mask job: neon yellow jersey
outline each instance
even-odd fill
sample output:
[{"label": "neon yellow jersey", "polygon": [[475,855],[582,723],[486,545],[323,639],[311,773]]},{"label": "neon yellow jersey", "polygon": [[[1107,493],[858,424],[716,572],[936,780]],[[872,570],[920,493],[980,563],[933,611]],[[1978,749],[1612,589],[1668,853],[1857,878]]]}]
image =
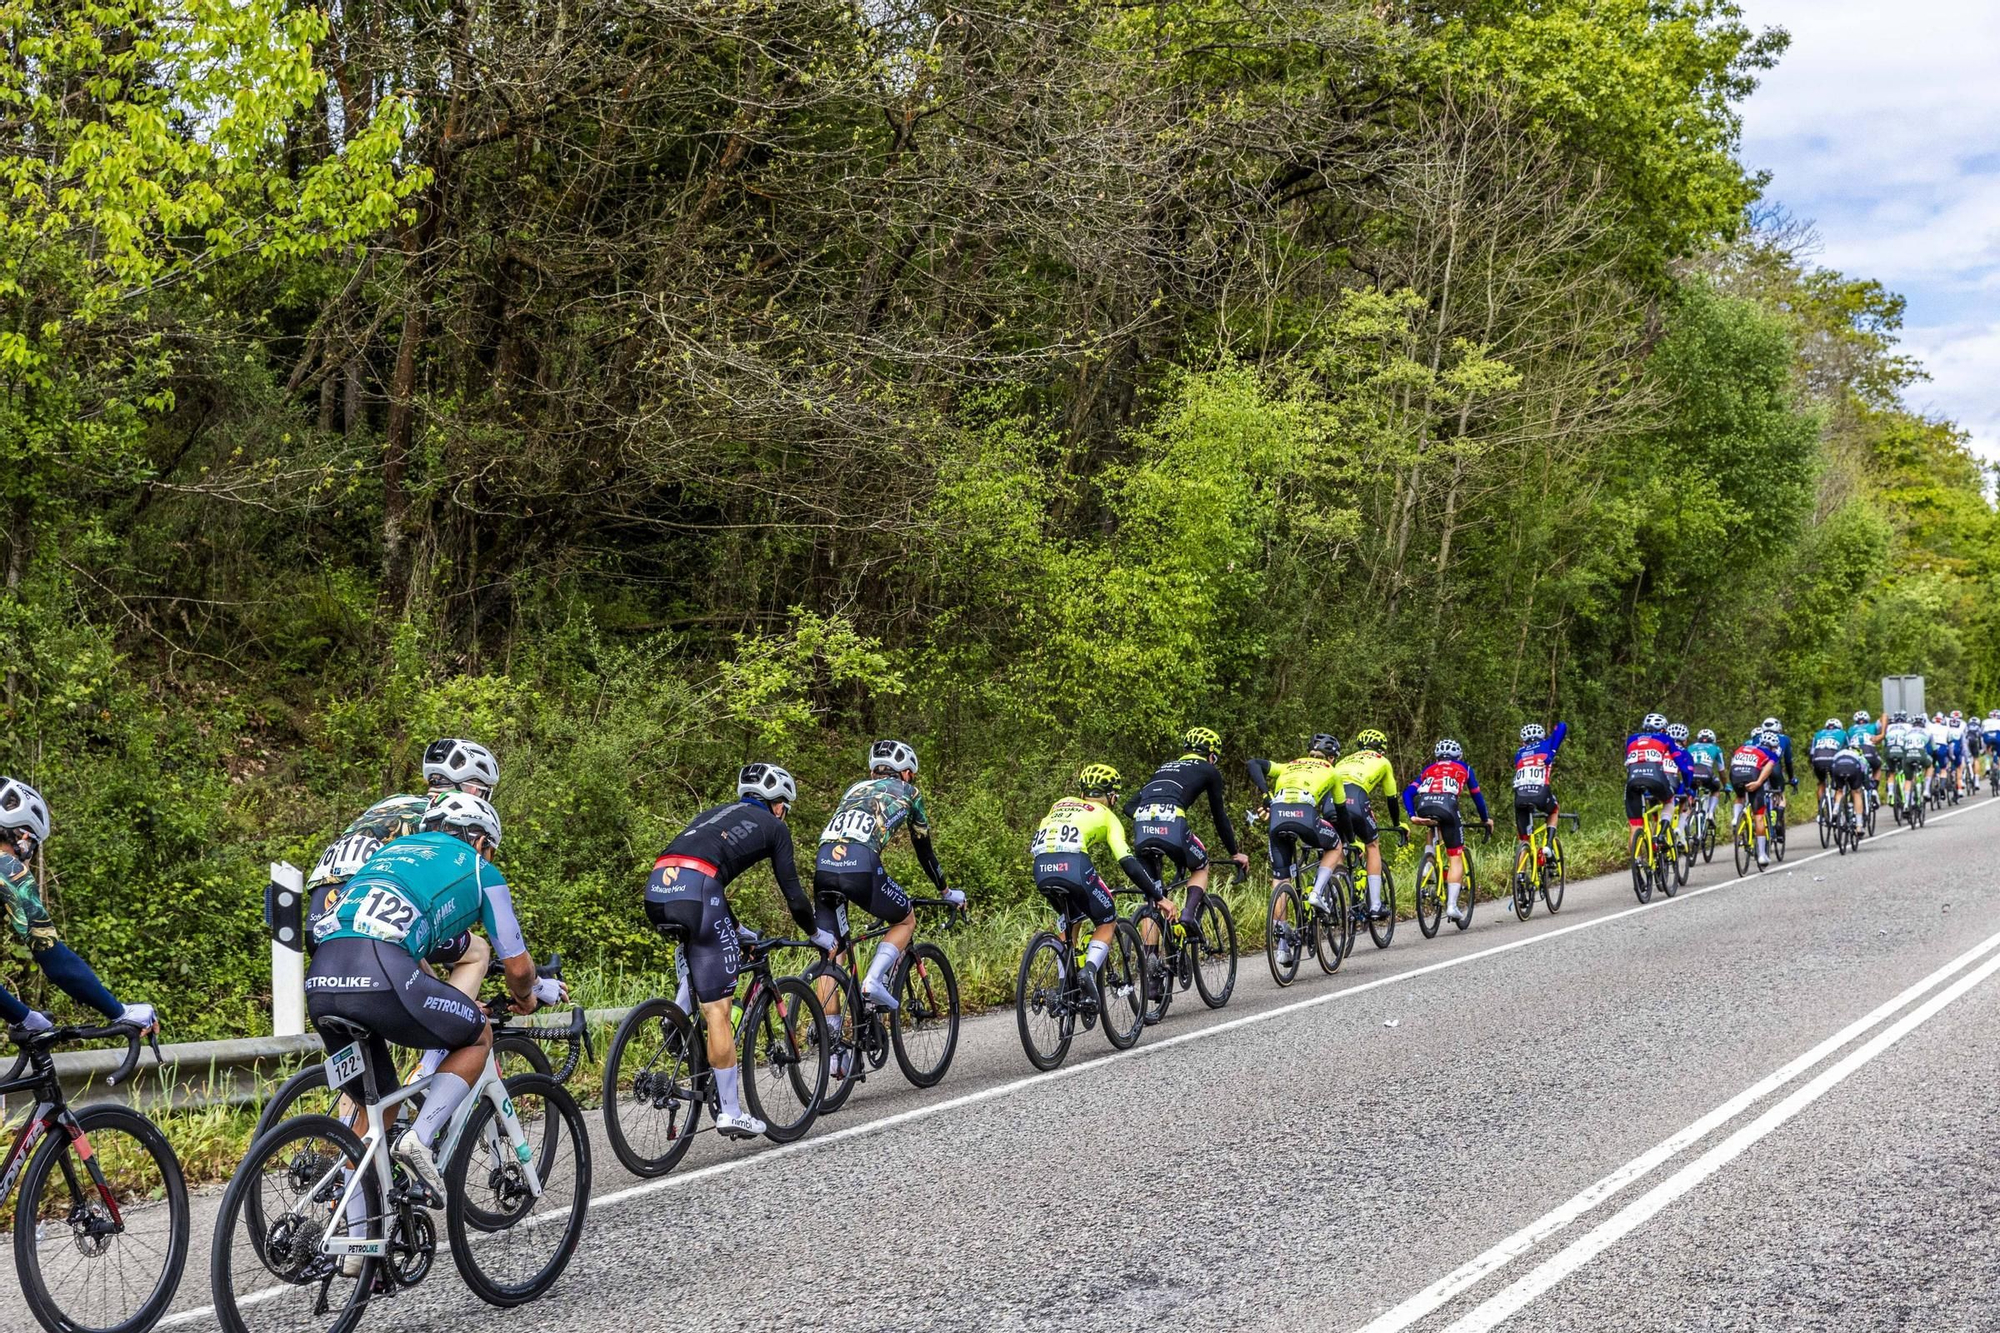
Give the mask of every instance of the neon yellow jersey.
[{"label": "neon yellow jersey", "polygon": [[1118,814],[1108,805],[1081,797],[1064,797],[1054,805],[1037,830],[1030,848],[1031,855],[1074,853],[1091,854],[1093,847],[1102,847],[1113,864],[1133,855]]},{"label": "neon yellow jersey", "polygon": [[1317,805],[1336,780],[1336,768],[1331,761],[1316,755],[1309,755],[1278,767],[1269,776],[1273,804],[1306,804]]},{"label": "neon yellow jersey", "polygon": [[1392,764],[1383,754],[1373,750],[1363,749],[1346,756],[1333,766],[1333,771],[1338,781],[1360,786],[1366,794],[1378,794],[1393,806],[1400,799]]}]

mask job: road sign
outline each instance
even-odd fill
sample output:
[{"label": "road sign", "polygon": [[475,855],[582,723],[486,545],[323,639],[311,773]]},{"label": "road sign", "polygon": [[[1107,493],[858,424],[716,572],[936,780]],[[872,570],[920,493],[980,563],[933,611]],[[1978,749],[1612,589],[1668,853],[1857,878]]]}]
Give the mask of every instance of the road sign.
[{"label": "road sign", "polygon": [[1892,713],[1899,710],[1905,711],[1914,716],[1925,713],[1925,678],[1920,675],[1883,676],[1882,683],[1883,708],[1885,713]]}]

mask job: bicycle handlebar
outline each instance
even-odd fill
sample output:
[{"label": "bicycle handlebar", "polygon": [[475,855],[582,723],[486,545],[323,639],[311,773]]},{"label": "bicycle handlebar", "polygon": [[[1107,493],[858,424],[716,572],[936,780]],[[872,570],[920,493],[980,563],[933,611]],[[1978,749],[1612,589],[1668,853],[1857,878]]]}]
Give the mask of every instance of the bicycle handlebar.
[{"label": "bicycle handlebar", "polygon": [[47,1049],[73,1041],[85,1041],[117,1037],[127,1042],[126,1056],[106,1081],[107,1086],[115,1086],[126,1081],[136,1069],[142,1054],[142,1044],[150,1044],[155,1056],[156,1066],[164,1062],[156,1028],[146,1033],[129,1023],[113,1023],[104,1025],[59,1027],[36,1033],[26,1033],[17,1027],[10,1027],[9,1034],[20,1048],[16,1060],[4,1080],[9,1082],[18,1077],[36,1049]]},{"label": "bicycle handlebar", "polygon": [[947,914],[944,925],[947,930],[955,930],[961,925],[968,910],[967,905],[955,904],[941,897],[913,897],[909,899],[912,908],[925,907],[945,910]]}]

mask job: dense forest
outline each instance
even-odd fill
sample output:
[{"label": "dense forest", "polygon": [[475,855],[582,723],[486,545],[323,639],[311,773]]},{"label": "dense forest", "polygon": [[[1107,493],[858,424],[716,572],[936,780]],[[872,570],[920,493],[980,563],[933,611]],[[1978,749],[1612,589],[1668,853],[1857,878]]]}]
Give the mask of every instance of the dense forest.
[{"label": "dense forest", "polygon": [[263,862],[308,859],[363,804],[411,784],[424,741],[465,733],[497,750],[507,869],[536,941],[610,964],[657,957],[635,905],[647,859],[753,755],[794,767],[809,837],[876,733],[918,745],[948,873],[980,903],[1023,900],[1025,831],[1086,756],[1140,770],[1190,721],[1221,729],[1232,755],[1292,753],[1308,731],[1385,727],[1402,766],[1447,731],[1492,766],[1523,719],[1569,719],[1580,783],[1646,708],[1733,730],[1772,710],[1797,723],[1875,702],[1878,675],[1921,671],[1948,706],[1996,698],[2000,555],[1984,472],[1956,428],[1903,405],[1921,369],[1897,350],[1901,300],[1871,280],[1817,267],[1811,230],[1774,207],[1738,154],[1738,105],[1786,45],[1724,0],[974,0],[0,0],[0,509],[5,768],[43,787],[55,813],[45,872],[59,920],[110,979],[165,1000],[182,1033],[259,1030]]}]

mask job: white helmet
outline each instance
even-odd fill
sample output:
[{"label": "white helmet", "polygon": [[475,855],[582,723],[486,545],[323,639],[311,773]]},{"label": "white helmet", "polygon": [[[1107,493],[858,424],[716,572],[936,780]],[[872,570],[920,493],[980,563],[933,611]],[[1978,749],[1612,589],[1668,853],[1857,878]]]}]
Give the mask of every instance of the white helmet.
[{"label": "white helmet", "polygon": [[1445,738],[1440,740],[1435,744],[1433,752],[1434,758],[1440,761],[1458,761],[1463,759],[1463,749],[1455,739]]},{"label": "white helmet", "polygon": [[796,799],[796,786],[792,775],[782,767],[764,762],[753,762],[740,770],[737,788],[738,798],[753,797],[772,803],[793,803]]},{"label": "white helmet", "polygon": [[0,778],[0,830],[27,830],[38,843],[47,839],[50,825],[46,802],[38,791],[25,783],[13,778]]},{"label": "white helmet", "polygon": [[1677,743],[1685,745],[1689,736],[1689,730],[1684,724],[1674,723],[1667,727],[1667,735]]},{"label": "white helmet", "polygon": [[426,748],[423,757],[423,775],[430,786],[456,786],[466,783],[478,784],[489,793],[497,784],[499,775],[497,763],[489,750],[484,746],[469,740],[447,738],[434,741]]},{"label": "white helmet", "polygon": [[1772,716],[1764,719],[1760,725],[1760,731],[1782,733],[1782,727],[1778,717]]},{"label": "white helmet", "polygon": [[1520,730],[1520,741],[1525,745],[1538,743],[1546,739],[1546,731],[1539,723],[1530,723],[1524,725]]},{"label": "white helmet", "polygon": [[917,755],[913,748],[903,741],[885,739],[874,742],[870,748],[867,761],[870,774],[885,769],[898,773],[905,771],[915,774],[919,768]]},{"label": "white helmet", "polygon": [[419,827],[425,831],[451,831],[468,829],[485,835],[495,851],[500,846],[502,837],[500,819],[490,803],[483,798],[469,793],[449,792],[440,797],[425,813]]},{"label": "white helmet", "polygon": [[1781,734],[1775,730],[1765,729],[1757,738],[1759,743],[1767,749],[1775,752],[1781,747],[1782,741]]},{"label": "white helmet", "polygon": [[1661,732],[1667,727],[1669,720],[1665,715],[1655,712],[1650,712],[1642,719],[1641,730],[1649,732]]},{"label": "white helmet", "polygon": [[1866,724],[1872,722],[1872,715],[1865,710],[1858,710],[1853,714],[1852,721],[1857,724]]}]

